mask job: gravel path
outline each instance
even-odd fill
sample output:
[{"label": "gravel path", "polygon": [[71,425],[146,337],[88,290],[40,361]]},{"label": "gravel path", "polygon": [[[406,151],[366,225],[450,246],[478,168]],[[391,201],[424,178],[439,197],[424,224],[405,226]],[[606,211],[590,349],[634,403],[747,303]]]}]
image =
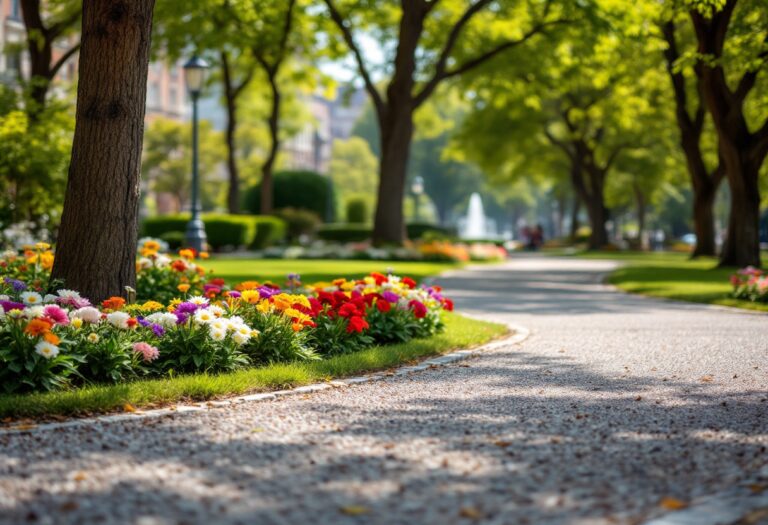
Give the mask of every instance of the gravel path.
[{"label": "gravel path", "polygon": [[599,284],[599,275],[610,268],[610,263],[529,257],[500,266],[456,272],[440,280],[464,312],[528,326],[533,334],[523,344],[489,353],[457,365],[390,380],[275,401],[222,408],[203,413],[0,436],[0,523],[5,523],[270,524],[460,524],[637,523],[661,513],[660,501],[666,497],[687,501],[728,488],[764,466],[768,460],[768,317],[618,294]]}]

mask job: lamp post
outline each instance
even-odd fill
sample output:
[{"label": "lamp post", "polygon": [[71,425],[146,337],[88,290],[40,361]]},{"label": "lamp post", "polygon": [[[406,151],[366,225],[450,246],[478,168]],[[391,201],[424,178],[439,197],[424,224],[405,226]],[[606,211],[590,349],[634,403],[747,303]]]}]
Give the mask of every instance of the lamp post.
[{"label": "lamp post", "polygon": [[200,184],[199,177],[198,146],[198,99],[204,85],[208,63],[200,57],[193,56],[184,66],[185,83],[192,102],[192,176],[191,199],[191,219],[186,226],[186,244],[199,253],[205,249],[207,239],[203,222],[200,216],[201,207],[200,202],[199,188]]},{"label": "lamp post", "polygon": [[419,209],[420,205],[420,198],[424,191],[424,182],[422,176],[416,176],[413,181],[411,187],[411,191],[414,197],[414,219],[417,223],[420,219]]}]

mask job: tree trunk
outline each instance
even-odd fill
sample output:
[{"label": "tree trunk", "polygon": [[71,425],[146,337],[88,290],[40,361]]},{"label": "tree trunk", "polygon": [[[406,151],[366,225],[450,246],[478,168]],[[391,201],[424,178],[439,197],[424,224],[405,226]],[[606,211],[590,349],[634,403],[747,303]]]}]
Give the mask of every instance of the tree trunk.
[{"label": "tree trunk", "polygon": [[270,134],[271,143],[268,155],[262,166],[262,171],[260,203],[260,213],[267,216],[273,212],[274,199],[273,180],[273,171],[280,145],[279,134],[279,126],[281,99],[281,94],[277,82],[276,75],[268,72],[269,80],[272,96],[272,104],[270,114],[268,118],[268,126]]},{"label": "tree trunk", "polygon": [[100,301],[110,296],[125,294],[125,286],[135,287],[135,266],[140,179],[140,170],[152,18],[154,0],[84,0],[82,42],[80,61],[75,134],[52,280],[62,280],[66,287],[75,289],[93,301]]},{"label": "tree trunk", "polygon": [[634,184],[634,189],[636,204],[636,212],[638,224],[638,235],[637,233],[638,244],[642,250],[643,247],[643,237],[645,232],[646,220],[646,206],[647,208],[646,200],[641,188],[636,184]]},{"label": "tree trunk", "polygon": [[240,186],[239,173],[237,163],[237,152],[235,140],[235,136],[237,125],[237,98],[232,78],[228,57],[226,52],[222,51],[221,55],[227,118],[225,137],[227,152],[228,185],[227,202],[228,210],[230,214],[236,214],[240,213]]},{"label": "tree trunk", "polygon": [[740,267],[753,266],[757,267],[761,265],[759,240],[760,198],[758,183],[759,165],[753,165],[747,160],[742,160],[739,149],[729,145],[722,149],[728,174],[731,198],[728,229],[726,238],[721,255],[720,266],[735,266]]},{"label": "tree trunk", "polygon": [[602,198],[602,194],[591,196],[586,204],[588,216],[590,221],[591,231],[588,243],[588,250],[599,250],[605,247],[608,243],[608,236],[606,227],[607,215],[607,211]]},{"label": "tree trunk", "polygon": [[698,191],[694,186],[693,216],[694,232],[696,236],[696,244],[691,256],[693,258],[701,256],[715,256],[717,252],[716,246],[715,233],[714,211],[713,211],[716,194],[716,190],[712,189],[705,191],[699,187]]},{"label": "tree trunk", "polygon": [[578,195],[574,192],[571,205],[570,239],[574,242],[578,234],[578,230],[580,226],[579,221],[579,216],[581,208],[581,200]]},{"label": "tree trunk", "polygon": [[399,104],[392,104],[381,126],[381,155],[377,206],[374,220],[373,239],[374,245],[391,244],[401,245],[406,238],[406,231],[403,210],[407,165],[413,131],[413,108],[404,101]]}]

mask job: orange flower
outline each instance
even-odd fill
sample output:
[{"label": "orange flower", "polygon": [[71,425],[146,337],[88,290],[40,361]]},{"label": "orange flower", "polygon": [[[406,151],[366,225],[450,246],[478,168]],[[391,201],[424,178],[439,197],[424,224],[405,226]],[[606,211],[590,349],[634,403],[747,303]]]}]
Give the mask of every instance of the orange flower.
[{"label": "orange flower", "polygon": [[261,285],[257,282],[255,281],[245,281],[236,285],[235,288],[238,291],[252,290],[257,288]]},{"label": "orange flower", "polygon": [[202,259],[208,259],[209,257],[209,253],[205,251],[203,251],[199,253],[199,257]]},{"label": "orange flower", "polygon": [[115,310],[120,310],[125,304],[125,299],[118,297],[114,296],[102,302],[102,306],[104,309]]},{"label": "orange flower", "polygon": [[180,292],[185,293],[190,289],[190,284],[182,283],[177,286],[177,288]]},{"label": "orange flower", "polygon": [[190,249],[181,249],[179,252],[179,256],[184,259],[192,260],[195,258],[195,254],[194,250]]},{"label": "orange flower", "polygon": [[47,342],[54,345],[58,345],[60,342],[60,338],[53,333],[49,331],[43,334],[43,339]]},{"label": "orange flower", "polygon": [[37,336],[44,335],[47,331],[48,333],[54,324],[46,319],[35,318],[31,320],[27,325],[24,330],[25,333],[31,336]]},{"label": "orange flower", "polygon": [[292,328],[294,332],[297,332],[302,330],[303,326],[301,323],[295,322],[292,324]]},{"label": "orange flower", "polygon": [[177,259],[172,262],[171,267],[175,270],[179,272],[183,272],[187,269],[187,265],[183,260]]}]

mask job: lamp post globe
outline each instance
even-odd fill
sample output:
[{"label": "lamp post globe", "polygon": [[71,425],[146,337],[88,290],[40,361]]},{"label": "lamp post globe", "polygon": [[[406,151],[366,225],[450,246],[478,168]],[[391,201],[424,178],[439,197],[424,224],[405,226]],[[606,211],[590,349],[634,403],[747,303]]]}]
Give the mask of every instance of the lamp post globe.
[{"label": "lamp post globe", "polygon": [[198,253],[205,250],[207,239],[204,224],[201,218],[199,167],[198,152],[198,99],[205,83],[207,70],[209,66],[205,60],[196,56],[192,56],[183,67],[185,83],[192,102],[192,177],[191,200],[191,218],[187,225],[185,238],[187,245]]}]

